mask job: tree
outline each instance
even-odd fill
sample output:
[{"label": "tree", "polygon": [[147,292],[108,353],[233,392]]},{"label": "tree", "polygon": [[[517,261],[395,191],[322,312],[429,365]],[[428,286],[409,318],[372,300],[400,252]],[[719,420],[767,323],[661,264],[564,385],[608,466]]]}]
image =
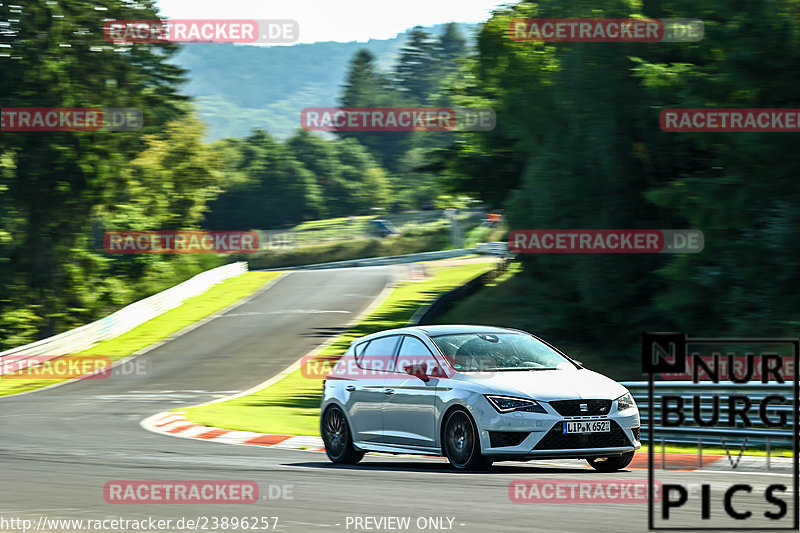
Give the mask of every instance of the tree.
[{"label": "tree", "polygon": [[[797,180],[800,158],[792,135],[776,133],[717,133],[693,134],[665,133],[652,127],[645,140],[647,149],[639,151],[640,157],[650,172],[652,185],[645,196],[655,204],[683,218],[688,226],[704,230],[706,247],[703,253],[672,256],[666,266],[658,272],[668,285],[656,301],[657,309],[671,318],[678,327],[702,335],[762,336],[796,336],[799,323],[800,298],[796,291],[785,289],[796,285],[800,277],[800,261],[796,244],[800,238],[800,184]],[[656,16],[669,17],[699,9],[707,21],[703,42],[692,46],[672,45],[636,59],[634,74],[643,84],[643,105],[652,121],[657,121],[657,109],[671,107],[795,108],[800,101],[796,83],[781,73],[794,72],[800,64],[800,42],[797,38],[800,4],[792,0],[769,2],[761,0],[734,5],[682,1],[665,7],[653,2],[650,8]]]},{"label": "tree", "polygon": [[[797,107],[797,88],[783,72],[793,72],[800,63],[797,23],[800,6],[795,0],[759,1],[729,6],[710,1],[646,2],[606,1],[565,3],[548,0],[498,10],[479,32],[477,57],[468,63],[472,81],[461,83],[460,92],[487,103],[497,111],[497,127],[492,133],[463,135],[430,163],[446,172],[452,187],[479,194],[496,205],[503,201],[511,228],[690,228],[705,231],[707,249],[701,254],[669,255],[533,255],[522,257],[529,284],[530,316],[536,328],[629,353],[637,347],[640,331],[676,329],[707,335],[772,335],[797,333],[799,296],[784,289],[797,283],[800,270],[795,243],[800,239],[800,184],[795,180],[800,159],[791,136],[776,134],[685,134],[661,132],[658,120],[660,110],[670,107]],[[624,18],[645,15],[661,18],[682,18],[702,12],[707,28],[702,43],[602,44],[513,42],[506,34],[513,18],[586,17]]]},{"label": "tree", "polygon": [[142,134],[157,132],[162,125],[184,114],[178,90],[183,72],[168,61],[177,48],[170,44],[115,46],[104,40],[101,29],[105,18],[145,19],[158,17],[151,0],[134,4],[118,0],[104,1],[107,11],[97,10],[80,0],[60,0],[56,2],[26,2],[22,7],[2,6],[13,11],[7,18],[10,24],[3,36],[10,46],[0,60],[3,82],[0,107],[134,107],[143,110],[145,127],[141,132],[6,132],[0,135],[0,154],[5,166],[0,185],[5,210],[0,215],[11,242],[2,248],[0,267],[4,286],[0,291],[0,316],[13,309],[34,309],[41,315],[37,323],[38,335],[48,335],[81,320],[91,288],[82,285],[80,270],[91,267],[88,262],[80,264],[76,250],[92,244],[84,237],[95,207],[109,200],[124,184],[122,169],[143,147]]},{"label": "tree", "polygon": [[[368,50],[364,49],[358,52],[351,62],[348,70],[347,79],[340,101],[341,107],[385,107],[408,106],[409,103],[392,84],[388,78],[377,70],[374,57]],[[396,132],[376,131],[356,132],[338,131],[337,135],[341,138],[355,139],[369,151],[388,170],[395,171],[401,156],[407,150],[412,139],[411,132]]]},{"label": "tree", "polygon": [[434,51],[434,56],[438,65],[438,69],[442,78],[458,69],[458,61],[462,59],[466,54],[466,41],[458,27],[458,24],[452,22],[445,25],[443,32],[438,38]]},{"label": "tree", "polygon": [[[428,33],[418,26],[411,30],[408,42],[402,51],[395,69],[395,76],[399,89],[408,100],[420,105],[424,105],[436,87],[439,73],[436,44]],[[448,45],[455,45],[454,41],[448,41]]]},{"label": "tree", "polygon": [[294,136],[287,140],[286,144],[294,156],[314,177],[320,188],[321,195],[323,199],[320,204],[320,214],[324,217],[341,216],[348,213],[343,212],[341,201],[333,191],[337,190],[338,183],[341,179],[341,164],[336,152],[335,143],[330,140],[325,140],[322,136],[300,129]]},{"label": "tree", "polygon": [[388,204],[389,190],[388,178],[385,171],[370,153],[353,139],[327,140],[302,130],[286,142],[297,159],[314,175],[321,188],[323,209],[327,216],[335,217],[370,213],[372,207],[384,207]]},{"label": "tree", "polygon": [[264,229],[282,225],[296,224],[304,220],[319,218],[322,201],[321,191],[314,175],[295,159],[290,147],[277,142],[263,130],[255,130],[247,139],[227,145],[229,150],[238,150],[239,154],[227,158],[228,163],[233,165],[227,168],[243,179],[230,183],[229,188],[210,204],[205,226],[211,229]]},{"label": "tree", "polygon": [[368,49],[360,49],[351,60],[340,102],[341,107],[357,107],[365,105],[365,102],[374,102],[386,99],[388,93],[392,87],[386,76],[377,71],[373,54]]},{"label": "tree", "polygon": [[[507,30],[511,19],[529,17],[627,17],[637,14],[618,1],[572,3],[567,14],[562,3],[546,1],[535,4],[526,3],[496,12],[477,37],[478,56],[467,62],[469,75],[459,88],[460,99],[496,110],[498,126],[492,131],[466,134],[438,153],[438,165],[446,172],[450,185],[465,192],[480,194],[483,200],[495,207],[504,206],[510,226],[515,229],[550,228],[629,228],[670,227],[671,220],[664,212],[642,201],[642,194],[649,182],[634,154],[642,122],[636,80],[631,77],[629,56],[644,52],[644,45],[628,44],[608,45],[520,43],[509,40]],[[654,270],[665,263],[663,256],[534,254],[523,256],[524,274],[532,279],[530,315],[538,330],[589,342],[630,345],[636,338],[627,336],[653,318],[650,299],[660,285]]]}]

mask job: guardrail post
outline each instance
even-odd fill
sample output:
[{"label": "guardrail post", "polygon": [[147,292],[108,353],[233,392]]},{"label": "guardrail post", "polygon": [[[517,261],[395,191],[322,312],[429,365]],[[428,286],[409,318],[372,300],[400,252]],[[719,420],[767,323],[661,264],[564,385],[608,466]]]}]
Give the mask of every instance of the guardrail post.
[{"label": "guardrail post", "polygon": [[702,437],[698,438],[698,470],[702,470],[703,466],[702,461]]},{"label": "guardrail post", "polygon": [[770,470],[770,440],[768,436],[766,439],[766,466],[767,470]]}]

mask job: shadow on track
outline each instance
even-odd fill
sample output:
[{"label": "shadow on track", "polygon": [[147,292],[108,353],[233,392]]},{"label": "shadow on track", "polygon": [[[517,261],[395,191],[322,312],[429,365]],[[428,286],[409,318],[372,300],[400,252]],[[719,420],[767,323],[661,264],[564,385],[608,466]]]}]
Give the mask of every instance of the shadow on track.
[{"label": "shadow on track", "polygon": [[[597,475],[597,472],[590,468],[584,468],[578,465],[574,468],[546,466],[538,466],[534,463],[524,465],[498,463],[486,470],[474,470],[462,471],[454,469],[446,463],[422,462],[407,461],[401,462],[366,461],[355,465],[343,465],[326,462],[312,462],[284,463],[288,466],[334,470],[363,471],[367,472],[376,471],[435,472],[457,474],[481,474],[485,475],[500,474],[523,474],[527,475],[546,474],[578,474]],[[618,473],[626,473],[625,469]]]}]

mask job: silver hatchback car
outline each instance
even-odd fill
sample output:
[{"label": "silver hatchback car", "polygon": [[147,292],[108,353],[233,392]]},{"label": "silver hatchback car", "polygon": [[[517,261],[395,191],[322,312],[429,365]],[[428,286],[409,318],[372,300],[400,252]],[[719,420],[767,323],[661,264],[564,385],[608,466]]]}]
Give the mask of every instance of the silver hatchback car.
[{"label": "silver hatchback car", "polygon": [[411,454],[444,455],[456,469],[474,469],[490,465],[493,461],[565,458],[584,458],[598,471],[611,472],[628,466],[640,445],[640,415],[631,394],[619,383],[585,368],[548,343],[525,331],[485,326],[441,325],[411,327],[384,331],[356,339],[325,379],[321,408],[320,429],[328,457],[335,463],[357,463],[367,451]]}]

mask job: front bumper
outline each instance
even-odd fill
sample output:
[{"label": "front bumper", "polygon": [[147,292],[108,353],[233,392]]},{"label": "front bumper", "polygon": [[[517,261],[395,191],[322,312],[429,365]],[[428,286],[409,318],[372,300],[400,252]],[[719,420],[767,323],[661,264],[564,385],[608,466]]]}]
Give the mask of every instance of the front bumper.
[{"label": "front bumper", "polygon": [[[586,458],[627,453],[641,448],[639,431],[640,421],[638,409],[630,408],[623,411],[614,410],[606,416],[561,416],[552,407],[540,402],[549,413],[545,414],[526,412],[497,413],[493,408],[483,409],[477,418],[480,434],[482,454],[500,459],[504,457],[513,458]],[[561,430],[563,422],[577,420],[611,420],[611,433],[574,434],[564,435]]]}]

